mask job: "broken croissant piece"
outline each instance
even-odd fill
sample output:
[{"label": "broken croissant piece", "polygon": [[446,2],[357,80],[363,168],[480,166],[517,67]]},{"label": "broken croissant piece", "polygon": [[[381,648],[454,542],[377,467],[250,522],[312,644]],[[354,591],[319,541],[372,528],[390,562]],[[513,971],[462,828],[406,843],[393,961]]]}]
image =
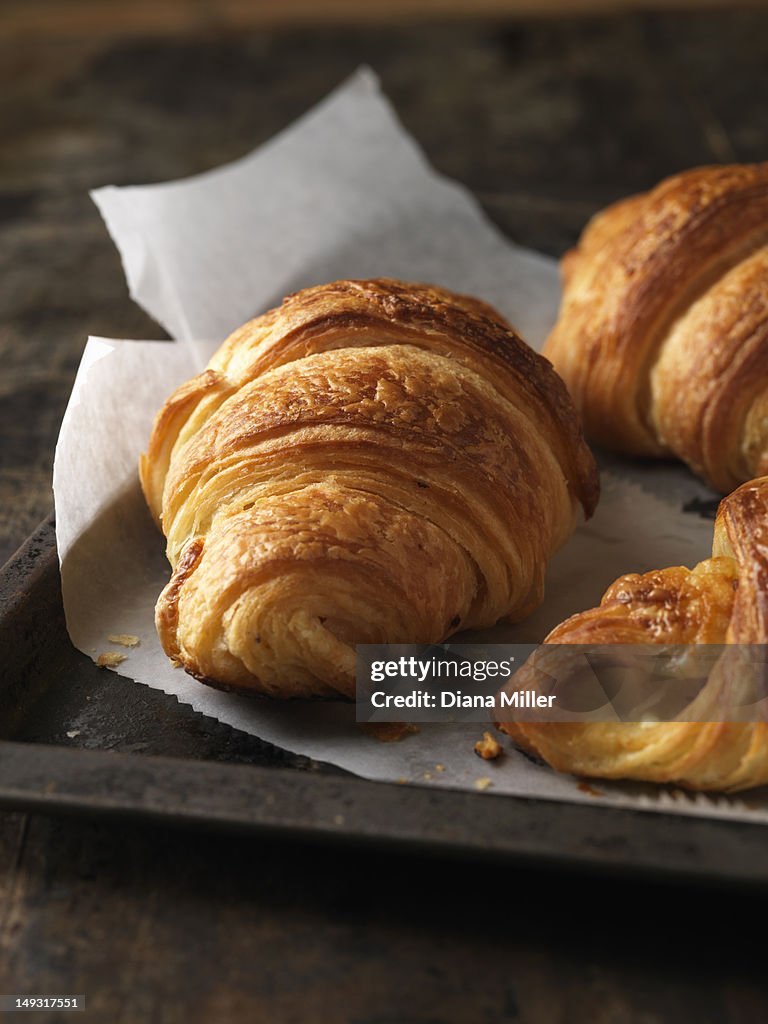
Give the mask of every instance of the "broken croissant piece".
[{"label": "broken croissant piece", "polygon": [[439,642],[458,629],[491,625],[504,616],[522,618],[541,601],[547,560],[572,532],[579,502],[589,516],[598,497],[598,477],[565,387],[548,362],[532,351],[489,305],[433,287],[381,280],[342,281],[305,290],[236,331],[221,347],[204,372],[179,388],[160,411],[139,470],[145,495],[166,536],[172,575],[156,606],[156,626],[166,653],[194,676],[215,686],[285,697],[354,694],[355,643]]},{"label": "broken croissant piece", "polygon": [[[570,617],[551,632],[544,644],[562,645],[649,644],[762,645],[768,642],[768,481],[767,477],[747,483],[721,501],[715,525],[712,557],[690,570],[680,567],[623,576],[610,586],[598,607]],[[594,723],[503,722],[499,725],[522,749],[539,756],[557,770],[580,775],[673,783],[693,789],[734,791],[768,783],[768,725],[764,722],[703,721],[698,713],[699,721]],[[749,669],[749,660],[740,656],[745,648],[730,647],[720,656],[696,701],[699,710],[711,708],[719,695],[733,693]],[[513,678],[514,688],[532,686],[533,670],[531,660]]]},{"label": "broken croissant piece", "polygon": [[699,167],[665,180],[650,192],[624,199],[593,217],[577,245],[563,260],[564,293],[558,321],[543,350],[566,383],[581,414],[588,437],[610,449],[642,456],[676,456],[723,494],[768,471],[768,164]]}]

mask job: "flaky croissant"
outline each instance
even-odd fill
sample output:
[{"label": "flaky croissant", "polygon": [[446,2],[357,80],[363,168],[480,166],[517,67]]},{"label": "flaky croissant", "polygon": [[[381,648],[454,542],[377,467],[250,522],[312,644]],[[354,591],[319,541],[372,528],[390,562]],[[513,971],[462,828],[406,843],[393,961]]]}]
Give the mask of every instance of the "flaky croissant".
[{"label": "flaky croissant", "polygon": [[583,419],[587,436],[607,447],[635,455],[675,455],[722,493],[768,471],[768,164],[701,167],[667,179],[651,191],[616,203],[591,219],[578,245],[563,260],[564,293],[559,318],[544,350],[566,382]]},{"label": "flaky croissant", "polygon": [[432,287],[382,281],[343,281],[305,290],[235,332],[214,356],[207,370],[178,389],[158,415],[140,470],[145,495],[165,534],[173,574],[158,603],[155,622],[166,653],[195,676],[214,685],[284,697],[354,693],[355,643],[437,642],[461,628],[491,625],[504,616],[522,617],[541,601],[547,559],[572,531],[578,502],[589,516],[597,500],[598,478],[565,388],[549,364],[525,345],[493,309],[481,302]]},{"label": "flaky croissant", "polygon": [[[768,641],[768,476],[743,485],[720,503],[715,526],[712,557],[690,570],[678,567],[620,577],[607,589],[599,607],[577,614],[556,627],[544,641],[548,645],[656,644],[763,645]],[[580,775],[676,783],[694,789],[734,791],[768,783],[768,725],[762,721],[707,721],[698,713],[698,721],[620,723],[504,722],[499,725],[521,748],[542,757],[555,769]],[[752,665],[752,648],[728,647],[715,663],[700,695],[694,698],[700,710],[716,706],[719,697],[737,693]],[[532,686],[535,660],[526,664],[513,678],[514,689]],[[764,681],[756,692],[763,694]]]}]

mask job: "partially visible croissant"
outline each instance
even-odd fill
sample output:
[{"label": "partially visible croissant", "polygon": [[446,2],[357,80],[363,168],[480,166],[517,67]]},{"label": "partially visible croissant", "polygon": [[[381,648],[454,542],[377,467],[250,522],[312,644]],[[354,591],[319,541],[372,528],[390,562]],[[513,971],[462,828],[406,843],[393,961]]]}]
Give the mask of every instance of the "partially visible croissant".
[{"label": "partially visible croissant", "polygon": [[[745,484],[721,501],[715,526],[712,557],[690,570],[678,567],[620,577],[607,589],[599,607],[577,614],[556,627],[545,640],[545,644],[562,645],[649,644],[764,645],[768,640],[768,476]],[[672,722],[608,723],[505,722],[499,725],[523,749],[538,755],[559,771],[590,776],[672,782],[693,789],[736,791],[768,783],[768,724],[762,721],[677,721]],[[749,648],[728,647],[716,663],[696,702],[707,707],[743,686],[751,665]],[[531,686],[534,661],[526,664],[513,678],[513,689]]]},{"label": "partially visible croissant", "polygon": [[566,382],[583,419],[587,435],[606,447],[637,455],[676,455],[723,494],[741,483],[768,472],[768,164],[703,167],[668,178],[650,192],[617,202],[592,219],[578,244],[563,260],[564,293],[559,319],[543,351]]},{"label": "partially visible croissant", "polygon": [[597,473],[564,386],[547,361],[537,355],[486,304],[433,287],[381,281],[343,281],[302,291],[234,333],[213,358],[206,371],[178,389],[158,415],[140,471],[146,497],[164,531],[173,574],[157,605],[156,623],[165,651],[191,674],[214,685],[284,697],[354,693],[355,643],[438,642],[461,628],[491,625],[504,616],[521,618],[541,601],[547,559],[572,531],[578,502],[589,516],[599,495]]}]

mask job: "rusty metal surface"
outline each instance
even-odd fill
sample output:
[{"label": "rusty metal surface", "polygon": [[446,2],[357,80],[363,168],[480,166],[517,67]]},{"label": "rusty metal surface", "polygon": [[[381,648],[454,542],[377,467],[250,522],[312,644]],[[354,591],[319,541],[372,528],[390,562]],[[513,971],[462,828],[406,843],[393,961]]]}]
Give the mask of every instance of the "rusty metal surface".
[{"label": "rusty metal surface", "polygon": [[764,835],[760,826],[653,815],[614,809],[374,783],[346,776],[132,755],[80,751],[5,742],[0,745],[0,806],[57,812],[167,820],[184,825],[251,830],[283,838],[403,847],[436,854],[522,861],[554,867],[585,868],[603,873],[626,871],[677,876],[690,880],[768,882]]},{"label": "rusty metal surface", "polygon": [[65,632],[52,522],[45,522],[0,574],[0,807],[58,813],[163,820],[183,825],[248,830],[277,837],[397,847],[437,854],[502,859],[548,865],[726,881],[768,882],[763,828],[751,825],[469,793],[372,783],[295,756],[199,715],[166,695],[99,670],[71,646]]},{"label": "rusty metal surface", "polygon": [[67,635],[62,606],[53,521],[45,521],[0,572],[0,738],[73,747],[278,766],[308,767],[308,759],[295,756],[179,705],[175,698],[96,667],[91,660],[74,649]]}]

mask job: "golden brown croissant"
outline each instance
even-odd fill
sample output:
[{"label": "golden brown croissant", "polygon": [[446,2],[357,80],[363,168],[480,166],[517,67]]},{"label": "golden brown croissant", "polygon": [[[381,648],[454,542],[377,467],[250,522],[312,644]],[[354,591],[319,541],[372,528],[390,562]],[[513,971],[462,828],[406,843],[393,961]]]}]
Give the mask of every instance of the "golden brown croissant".
[{"label": "golden brown croissant", "polygon": [[583,419],[587,435],[607,447],[637,455],[675,454],[723,494],[751,478],[768,473],[768,163],[754,165],[702,167],[669,178],[651,191],[616,203],[591,219],[577,247],[563,259],[564,292],[559,319],[543,351],[566,382]]},{"label": "golden brown croissant", "polygon": [[140,470],[145,495],[165,534],[173,574],[157,605],[156,623],[165,651],[194,675],[215,685],[282,696],[353,694],[356,643],[438,642],[460,628],[491,625],[503,616],[522,617],[541,600],[547,559],[572,531],[578,502],[591,515],[599,493],[596,470],[565,388],[548,363],[526,346],[488,305],[437,288],[382,280],[344,281],[304,290],[235,332],[214,356],[207,370],[178,389],[158,415]]},{"label": "golden brown croissant", "polygon": [[[715,526],[712,557],[690,570],[680,567],[623,576],[610,586],[598,607],[573,616],[551,631],[544,644],[696,644],[761,645],[768,642],[768,481],[768,476],[745,484],[721,502]],[[556,770],[582,775],[676,783],[693,789],[736,790],[768,783],[768,725],[761,721],[708,721],[613,723],[505,722],[499,726],[522,748],[543,757]],[[742,682],[750,663],[746,648],[729,647],[715,664],[698,700],[700,707]],[[513,678],[513,688],[531,686],[533,661],[528,663]],[[563,648],[563,668],[568,653]]]}]

